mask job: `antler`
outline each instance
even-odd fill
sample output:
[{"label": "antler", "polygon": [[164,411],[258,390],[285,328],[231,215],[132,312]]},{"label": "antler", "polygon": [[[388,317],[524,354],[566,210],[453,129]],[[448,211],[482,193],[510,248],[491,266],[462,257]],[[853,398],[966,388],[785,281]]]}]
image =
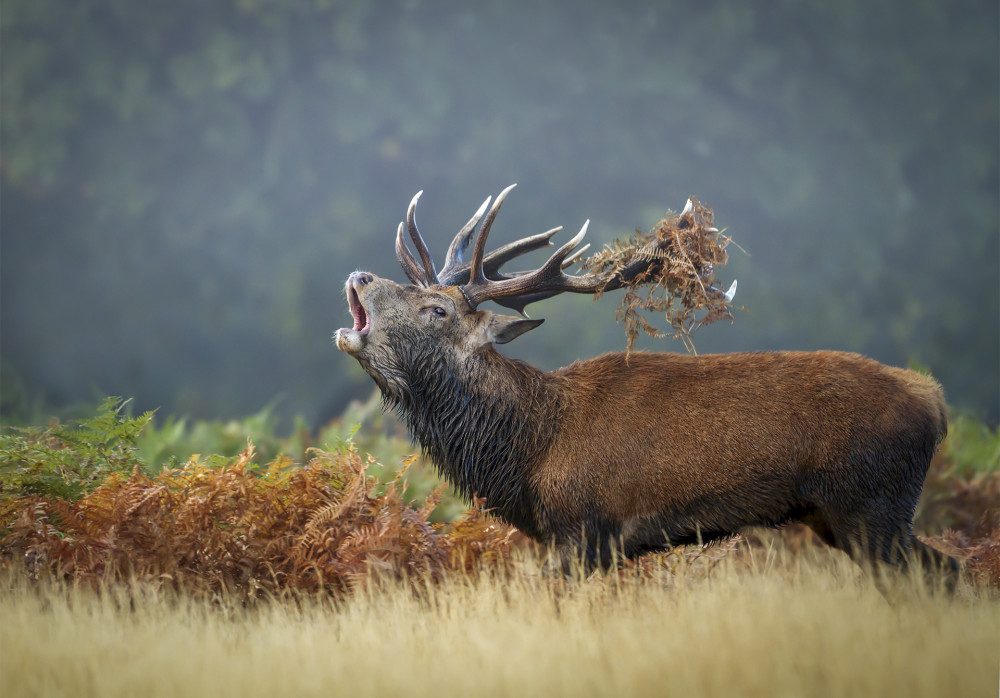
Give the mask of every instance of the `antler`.
[{"label": "antler", "polygon": [[[476,307],[484,301],[491,300],[522,313],[528,304],[565,292],[594,294],[620,288],[661,263],[670,241],[655,240],[635,252],[631,262],[620,270],[574,276],[565,274],[563,270],[577,262],[590,245],[586,245],[573,252],[584,237],[590,223],[586,221],[577,235],[558,249],[541,267],[533,271],[502,273],[500,267],[515,258],[551,244],[551,239],[560,227],[507,244],[487,255],[484,249],[493,223],[505,198],[515,185],[511,185],[500,193],[490,207],[491,196],[487,198],[473,216],[458,233],[449,246],[444,267],[440,273],[436,272],[428,249],[417,229],[414,216],[416,203],[422,192],[418,192],[411,202],[407,212],[406,226],[421,258],[422,267],[408,250],[403,235],[403,222],[398,226],[396,242],[396,254],[404,271],[413,283],[423,286],[438,285],[459,286],[471,306]],[[693,204],[689,199],[678,224],[682,228],[692,225]],[[479,229],[470,263],[465,263],[463,257],[477,225]],[[730,301],[735,284],[725,296]]]},{"label": "antler", "polygon": [[[584,237],[589,226],[588,219],[577,235],[561,247],[537,270],[503,275],[488,264],[492,257],[511,248],[519,248],[510,258],[549,243],[551,236],[562,228],[557,228],[537,236],[526,238],[501,248],[488,257],[482,258],[490,228],[503,200],[512,187],[508,187],[498,196],[476,240],[469,282],[460,287],[473,308],[485,300],[492,300],[523,314],[526,305],[565,292],[594,294],[618,289],[649,271],[652,266],[662,263],[663,253],[670,241],[653,241],[635,253],[632,261],[618,272],[611,271],[577,276],[565,274],[563,270],[576,263],[588,248],[589,244],[573,252]],[[683,228],[692,224],[693,204],[689,199],[678,225]]]},{"label": "antler", "polygon": [[[488,197],[473,216],[456,235],[447,251],[444,268],[439,272],[435,270],[429,250],[418,230],[415,219],[416,203],[423,192],[419,191],[413,198],[408,208],[405,225],[422,261],[417,260],[408,249],[404,236],[404,222],[399,223],[396,239],[396,254],[401,266],[409,279],[415,284],[422,286],[439,285],[462,285],[470,280],[472,264],[463,261],[464,253],[492,198]],[[502,265],[517,257],[550,244],[550,238],[562,228],[555,228],[544,233],[531,236],[503,246],[486,256],[482,263],[484,274],[493,279],[506,278],[499,270]],[[501,192],[483,223],[480,235],[484,229],[487,234],[507,193],[516,185],[511,185]]]},{"label": "antler", "polygon": [[397,231],[396,248],[397,257],[405,273],[415,285],[428,286],[437,283],[437,276],[431,255],[416,225],[415,216],[416,204],[424,191],[420,190],[414,195],[408,207],[406,219],[406,227],[415,245],[423,263],[423,270],[419,267],[416,260],[407,248],[403,235],[403,222],[399,224]]},{"label": "antler", "polygon": [[[512,184],[500,193],[484,219],[483,216],[492,199],[488,196],[476,213],[457,234],[449,247],[445,267],[438,276],[438,283],[445,285],[461,285],[469,282],[476,254],[482,254],[479,244],[479,239],[488,234],[499,210],[507,195],[516,185]],[[506,278],[499,270],[502,265],[519,256],[551,244],[551,237],[562,228],[558,227],[542,233],[527,237],[500,247],[482,259],[483,274],[490,279]],[[474,252],[473,262],[465,263],[463,257],[464,251],[468,246],[476,227],[482,218],[482,223]]]}]

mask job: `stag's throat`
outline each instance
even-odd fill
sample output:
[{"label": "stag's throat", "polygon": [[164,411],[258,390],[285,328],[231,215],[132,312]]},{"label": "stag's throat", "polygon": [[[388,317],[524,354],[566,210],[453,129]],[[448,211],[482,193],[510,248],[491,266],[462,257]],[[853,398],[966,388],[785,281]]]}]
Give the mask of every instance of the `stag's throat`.
[{"label": "stag's throat", "polygon": [[543,460],[555,434],[559,397],[545,382],[541,372],[521,362],[508,359],[490,348],[455,366],[445,359],[409,376],[407,388],[402,394],[384,394],[387,403],[395,407],[407,424],[411,434],[443,476],[469,501],[474,496],[485,498],[487,506],[495,515],[533,537],[538,537],[537,512],[532,504],[538,500],[531,484],[531,467]]}]

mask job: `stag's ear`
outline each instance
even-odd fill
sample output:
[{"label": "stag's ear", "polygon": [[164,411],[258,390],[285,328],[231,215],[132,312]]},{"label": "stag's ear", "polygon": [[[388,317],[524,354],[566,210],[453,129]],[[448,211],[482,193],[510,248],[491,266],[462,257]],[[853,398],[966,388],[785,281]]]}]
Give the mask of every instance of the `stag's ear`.
[{"label": "stag's ear", "polygon": [[503,344],[511,341],[524,333],[537,327],[545,321],[543,319],[527,320],[510,316],[493,314],[489,319],[486,330],[487,341],[497,344]]}]

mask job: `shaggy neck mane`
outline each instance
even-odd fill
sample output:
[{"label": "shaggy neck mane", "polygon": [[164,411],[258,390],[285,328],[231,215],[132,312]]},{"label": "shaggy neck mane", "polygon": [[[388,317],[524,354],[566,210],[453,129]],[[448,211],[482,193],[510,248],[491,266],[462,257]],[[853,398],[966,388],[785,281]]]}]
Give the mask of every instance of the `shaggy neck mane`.
[{"label": "shaggy neck mane", "polygon": [[396,408],[407,423],[411,433],[442,474],[467,499],[475,495],[486,498],[486,506],[503,519],[532,535],[536,528],[529,482],[529,464],[535,462],[551,444],[560,402],[558,395],[546,385],[540,371],[522,362],[503,357],[491,347],[486,347],[459,365],[450,357],[432,355],[408,365],[420,367],[407,377],[407,389],[383,394],[388,404]]}]

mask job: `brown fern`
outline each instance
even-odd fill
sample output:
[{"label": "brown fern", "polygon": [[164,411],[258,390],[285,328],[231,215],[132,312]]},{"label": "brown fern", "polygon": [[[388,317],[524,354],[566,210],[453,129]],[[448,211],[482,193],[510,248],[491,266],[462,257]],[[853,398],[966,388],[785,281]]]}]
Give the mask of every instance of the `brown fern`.
[{"label": "brown fern", "polygon": [[[448,526],[429,522],[440,489],[419,507],[404,502],[405,480],[397,477],[380,495],[368,471],[369,461],[352,448],[338,454],[315,450],[309,463],[291,470],[285,461],[255,470],[250,447],[227,465],[214,468],[194,457],[184,467],[151,477],[136,471],[127,477],[115,475],[77,502],[29,495],[18,499],[12,521],[0,533],[0,567],[31,582],[56,579],[101,588],[110,583],[137,581],[155,587],[211,598],[223,593],[236,595],[248,602],[306,592],[339,595],[387,579],[409,583],[416,592],[453,574],[513,574],[512,552],[519,534],[491,517],[485,501],[478,499],[466,513]],[[1000,531],[992,519],[927,541],[964,560],[971,582],[1000,587]],[[623,573],[644,577],[685,567],[711,569],[721,546],[706,552],[691,548],[625,565]],[[987,497],[995,492],[993,480],[957,485],[963,503],[973,502],[985,516],[995,512],[966,491],[981,484]]]},{"label": "brown fern", "polygon": [[[628,265],[640,259],[649,258],[656,260],[646,271],[626,283],[626,290],[616,314],[626,331],[628,352],[640,332],[657,338],[669,336],[680,339],[689,351],[694,352],[692,336],[700,327],[733,316],[726,297],[715,287],[716,270],[728,262],[726,247],[732,242],[731,238],[713,227],[713,211],[692,197],[692,210],[683,216],[669,214],[645,234],[638,230],[629,238],[617,240],[600,252],[582,261],[583,270],[597,273],[620,272]],[[662,313],[672,330],[672,334],[659,329],[643,316],[643,312]],[[646,251],[654,241],[660,249],[652,253]]]}]

